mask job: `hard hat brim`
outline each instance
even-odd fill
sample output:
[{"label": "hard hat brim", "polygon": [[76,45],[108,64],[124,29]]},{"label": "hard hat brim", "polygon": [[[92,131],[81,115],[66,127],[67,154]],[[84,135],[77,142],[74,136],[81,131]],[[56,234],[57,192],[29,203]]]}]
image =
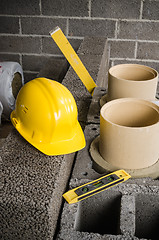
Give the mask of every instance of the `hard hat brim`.
[{"label": "hard hat brim", "polygon": [[86,143],[84,135],[81,127],[78,121],[74,127],[74,134],[71,138],[59,141],[61,140],[58,140],[57,142],[56,137],[55,137],[52,142],[48,143],[34,141],[34,140],[32,137],[25,134],[25,131],[23,131],[23,128],[19,127],[19,125],[17,121],[15,121],[15,111],[12,111],[10,118],[12,123],[17,130],[22,136],[25,139],[32,145],[40,151],[47,155],[62,155],[72,153],[80,150],[86,146]]}]

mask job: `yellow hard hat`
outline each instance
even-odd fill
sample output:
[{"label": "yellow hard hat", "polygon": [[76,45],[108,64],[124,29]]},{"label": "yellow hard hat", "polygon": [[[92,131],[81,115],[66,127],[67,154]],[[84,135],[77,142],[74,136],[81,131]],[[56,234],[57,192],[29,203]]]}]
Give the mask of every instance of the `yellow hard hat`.
[{"label": "yellow hard hat", "polygon": [[80,125],[77,119],[77,107],[74,99],[71,93],[66,87],[59,83],[55,81],[44,78],[37,78],[29,82],[24,85],[19,92],[16,101],[15,110],[11,114],[11,120],[14,126],[21,135],[31,144],[42,152],[48,155],[57,155],[66,154],[77,151],[85,147],[86,144],[84,135]]}]

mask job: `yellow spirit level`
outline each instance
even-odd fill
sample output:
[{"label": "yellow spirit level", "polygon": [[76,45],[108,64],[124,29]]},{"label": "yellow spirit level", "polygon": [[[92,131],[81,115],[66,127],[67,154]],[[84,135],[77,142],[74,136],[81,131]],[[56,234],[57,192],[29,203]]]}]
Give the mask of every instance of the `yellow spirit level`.
[{"label": "yellow spirit level", "polygon": [[119,170],[104,176],[91,182],[85,184],[71,190],[63,194],[63,196],[69,204],[75,203],[85,199],[107,189],[123,182],[127,180],[131,177],[126,171],[122,170]]},{"label": "yellow spirit level", "polygon": [[97,86],[92,78],[79,58],[69,42],[63,33],[61,29],[57,26],[56,28],[50,31],[50,34],[53,39],[64,55],[76,73],[87,89],[90,93],[92,96],[94,91],[94,90]]}]

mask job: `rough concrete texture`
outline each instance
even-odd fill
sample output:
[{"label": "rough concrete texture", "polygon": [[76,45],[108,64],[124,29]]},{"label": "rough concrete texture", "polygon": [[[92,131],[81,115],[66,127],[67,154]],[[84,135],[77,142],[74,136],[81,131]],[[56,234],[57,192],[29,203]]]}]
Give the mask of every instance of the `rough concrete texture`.
[{"label": "rough concrete texture", "polygon": [[[61,227],[57,239],[63,240],[68,239],[108,239],[157,239],[156,237],[159,233],[157,225],[158,225],[158,213],[159,205],[158,201],[159,199],[158,195],[159,187],[158,181],[147,178],[141,180],[135,181],[131,179],[106,191],[104,191],[76,204],[70,204],[65,203],[63,210],[61,221]],[[70,188],[76,187],[89,181],[88,178],[86,181],[75,179],[70,180]]]},{"label": "rough concrete texture", "polygon": [[[106,78],[107,74],[104,74],[108,71],[106,71],[108,64],[108,52],[107,39],[103,37],[86,37],[80,46],[77,53],[82,62],[97,85],[100,85],[100,81],[103,82],[101,83],[106,82]],[[92,98],[90,94],[87,90],[84,85],[75,72],[71,66],[70,66],[69,70],[66,75],[62,83],[64,85],[68,88],[74,97],[76,101],[78,109],[78,118],[83,128],[85,127],[85,124],[87,120],[87,116],[89,108]]]},{"label": "rough concrete texture", "polygon": [[62,81],[69,67],[69,65],[66,59],[58,58],[60,59],[54,58],[50,58],[52,59],[49,59],[40,71],[38,75],[36,76],[39,77],[45,77],[50,79],[55,80],[59,82],[63,82]]},{"label": "rough concrete texture", "polygon": [[[84,65],[95,82],[98,82],[98,76],[100,69],[101,65],[102,65],[104,61],[105,63],[109,60],[106,58],[106,53],[103,51],[106,49],[107,43],[106,38],[90,37],[86,37],[82,43],[81,44],[78,51],[78,55]],[[92,99],[91,98],[91,96],[77,75],[71,67],[67,73],[62,83],[70,90],[74,97],[76,101],[77,102],[82,99],[83,101]],[[105,58],[102,58],[104,54]]]},{"label": "rough concrete texture", "polygon": [[[2,192],[1,205],[1,214],[2,232],[1,237],[3,240],[16,239],[26,240],[43,239],[48,240],[53,238],[55,231],[62,202],[62,195],[66,187],[75,155],[73,154],[62,156],[47,156],[40,152],[22,138],[16,130],[13,130],[3,143],[0,152],[0,158],[2,166],[2,181],[1,188]],[[75,97],[78,106],[79,120],[84,128],[91,99],[91,95],[86,90],[81,81],[74,72],[72,68],[70,68],[63,82]],[[84,40],[84,42],[86,47],[81,47],[79,54],[82,60],[96,82],[101,63],[108,60],[103,58],[103,51],[105,48],[106,42],[106,38],[100,42],[100,39],[96,39],[96,44],[100,43],[99,54],[93,55],[94,41],[88,46],[85,42],[91,39]],[[84,54],[87,48],[91,51],[91,55]],[[46,70],[45,75],[50,71],[45,67],[44,70]]]},{"label": "rough concrete texture", "polygon": [[[2,166],[2,182],[1,187],[2,193],[1,204],[2,240],[18,239],[22,240],[29,239],[52,239],[53,235],[54,239],[63,240],[87,240],[91,239],[96,240],[121,240],[156,239],[159,235],[158,229],[159,189],[159,180],[154,180],[150,178],[131,179],[108,190],[98,194],[79,203],[70,205],[65,202],[62,208],[62,215],[59,215],[62,199],[62,194],[66,189],[65,188],[69,177],[72,163],[75,156],[75,164],[70,180],[69,186],[66,190],[79,186],[103,175],[96,172],[93,168],[92,160],[89,151],[90,144],[95,137],[99,134],[99,111],[100,109],[99,100],[102,95],[106,93],[105,88],[100,88],[96,89],[93,100],[91,97],[71,67],[70,67],[63,82],[65,86],[69,89],[76,99],[79,115],[79,119],[85,129],[85,133],[87,145],[86,148],[80,151],[75,155],[74,154],[56,157],[46,156],[34,148],[28,143],[14,130],[5,141],[0,152],[0,159]],[[87,38],[87,43],[84,41],[79,50],[78,54],[95,81],[98,82],[98,77],[103,75],[101,66],[105,66],[107,60],[103,51],[105,51],[105,40],[101,46],[100,54],[93,55],[93,50],[97,51],[100,38],[92,40],[93,44],[89,44],[91,38]],[[56,230],[56,234],[54,236],[58,216],[60,221]]]},{"label": "rough concrete texture", "polygon": [[[87,36],[103,36],[108,38],[112,43],[111,50],[111,59],[113,64],[120,61],[138,62],[155,67],[156,65],[158,71],[158,53],[157,46],[159,37],[157,29],[159,28],[159,16],[158,12],[159,4],[159,0],[132,0],[127,3],[127,0],[102,0],[98,1],[94,0],[68,0],[64,1],[54,0],[37,0],[31,1],[21,0],[12,1],[8,0],[1,0],[1,6],[0,11],[2,24],[0,25],[1,51],[1,60],[19,59],[19,63],[22,64],[24,73],[29,81],[32,77],[27,75],[35,73],[37,67],[40,67],[41,62],[34,62],[30,59],[36,51],[36,58],[46,59],[44,57],[50,57],[50,54],[61,54],[49,35],[49,31],[58,25],[67,37],[74,41],[78,41]],[[33,63],[31,67],[33,69],[28,69],[24,66],[30,64],[31,61]],[[27,44],[24,38],[29,42]],[[146,59],[148,55],[150,59]]]},{"label": "rough concrete texture", "polygon": [[[82,43],[81,44],[78,50],[78,55],[84,65],[93,79],[98,85],[99,81],[99,77],[103,81],[104,81],[106,77],[105,78],[104,72],[106,72],[107,65],[108,59],[107,39],[102,37],[86,37]],[[84,85],[75,72],[71,66],[70,66],[69,70],[66,75],[62,83],[64,85],[68,88],[74,97],[76,101],[78,109],[78,118],[83,128],[85,124],[87,117],[89,107],[92,98],[90,94],[87,90]]]},{"label": "rough concrete texture", "polygon": [[[159,232],[158,228],[159,216],[159,198],[158,194],[159,190],[159,179],[152,180],[154,179],[146,176],[142,178],[131,178],[127,181],[114,187],[93,196],[75,204],[69,204],[65,202],[62,212],[58,234],[56,239],[60,240],[73,239],[85,240],[90,239],[97,240],[107,239],[111,240],[116,239],[122,240],[154,239],[158,240]],[[98,178],[106,174],[97,172],[95,163],[93,162],[89,152],[91,143],[95,137],[99,135],[100,121],[99,115],[100,111],[100,99],[106,92],[105,88],[100,87],[95,90],[89,109],[85,130],[84,132],[86,137],[86,147],[77,153],[76,159],[70,181],[68,190],[84,184],[90,181]]]},{"label": "rough concrete texture", "polygon": [[[159,187],[159,181],[151,178],[147,178],[131,179],[133,178],[108,190],[93,196],[76,204],[69,205],[68,203],[65,203],[62,214],[59,234],[57,238],[61,240],[70,239],[115,239],[157,239],[158,233],[159,199],[158,195]],[[94,170],[94,166],[89,153],[89,147],[92,140],[95,136],[99,134],[99,124],[90,124],[85,127],[85,132],[87,144],[86,148],[78,152],[71,180],[69,189],[71,189],[103,176],[103,174],[99,174]]]},{"label": "rough concrete texture", "polygon": [[74,158],[74,154],[58,156],[46,156],[24,140],[16,130],[13,130],[3,144],[0,150],[0,159],[2,175],[1,188],[1,209],[0,213],[1,231],[1,239],[52,239],[55,230],[62,201],[62,194],[65,190],[66,185],[69,177],[72,164]]}]

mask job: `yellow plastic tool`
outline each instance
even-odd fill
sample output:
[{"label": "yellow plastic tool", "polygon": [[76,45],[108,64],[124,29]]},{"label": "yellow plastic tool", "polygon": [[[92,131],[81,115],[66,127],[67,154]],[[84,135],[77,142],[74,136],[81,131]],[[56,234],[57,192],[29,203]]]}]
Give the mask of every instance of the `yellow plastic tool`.
[{"label": "yellow plastic tool", "polygon": [[107,189],[123,182],[127,180],[131,177],[126,171],[122,170],[119,170],[104,176],[91,182],[85,184],[71,190],[63,194],[63,196],[69,204],[75,203],[83,200],[94,195],[103,191]]},{"label": "yellow plastic tool", "polygon": [[78,112],[77,111],[77,106],[73,97],[69,90],[64,86],[56,81],[51,80],[44,78],[37,78],[31,81],[30,81],[23,86],[19,92],[16,101],[15,110],[11,114],[11,120],[14,126],[21,135],[31,144],[42,152],[48,155],[58,155],[71,153],[79,150],[85,147],[86,144],[84,135],[80,125],[77,119]]},{"label": "yellow plastic tool", "polygon": [[94,90],[97,86],[96,84],[88,72],[78,56],[65,36],[62,31],[59,27],[56,27],[56,28],[50,31],[50,34],[53,39],[64,55],[72,67],[83,83],[92,96],[94,91]]}]

